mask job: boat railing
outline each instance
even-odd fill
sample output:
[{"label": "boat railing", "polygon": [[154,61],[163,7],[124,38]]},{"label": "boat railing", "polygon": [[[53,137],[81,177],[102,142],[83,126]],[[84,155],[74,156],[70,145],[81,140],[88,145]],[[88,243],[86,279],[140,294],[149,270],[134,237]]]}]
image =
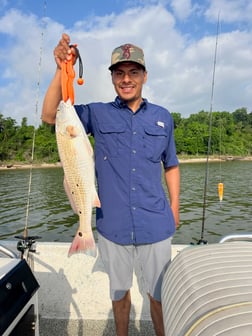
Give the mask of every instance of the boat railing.
[{"label": "boat railing", "polygon": [[222,238],[219,242],[220,243],[228,242],[233,241],[251,241],[252,243],[252,233],[246,233],[244,234],[236,234],[228,235]]},{"label": "boat railing", "polygon": [[19,256],[13,251],[5,246],[4,246],[0,244],[0,253],[4,254],[4,255],[14,259],[17,258],[19,258]]}]

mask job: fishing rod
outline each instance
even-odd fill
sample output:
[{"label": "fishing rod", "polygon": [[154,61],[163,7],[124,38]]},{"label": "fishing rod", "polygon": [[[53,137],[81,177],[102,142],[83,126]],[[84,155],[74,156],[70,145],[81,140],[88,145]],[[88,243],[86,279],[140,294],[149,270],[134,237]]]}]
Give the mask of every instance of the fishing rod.
[{"label": "fishing rod", "polygon": [[[203,203],[202,219],[201,232],[201,236],[197,244],[199,245],[203,244],[207,244],[207,240],[204,239],[205,224],[206,216],[207,191],[208,187],[209,171],[209,158],[211,150],[212,132],[212,118],[213,104],[214,92],[215,80],[216,64],[217,58],[218,40],[219,36],[220,14],[218,14],[217,28],[216,33],[215,50],[214,54],[213,69],[212,79],[211,92],[210,106],[209,117],[209,133],[207,150],[206,163],[205,177],[204,182]],[[221,185],[219,188],[221,189]]]},{"label": "fishing rod", "polygon": [[[35,245],[36,240],[40,238],[39,236],[28,236],[28,225],[30,206],[31,191],[32,181],[33,165],[35,148],[36,130],[36,126],[35,124],[33,132],[32,144],[31,155],[31,164],[29,174],[28,186],[27,197],[26,209],[25,220],[23,235],[15,236],[19,240],[17,244],[17,250],[21,252],[21,260],[25,257],[28,261],[29,252],[35,252],[34,243]],[[39,99],[40,93],[40,81],[42,61],[44,34],[45,27],[42,27],[41,34],[41,43],[39,55],[38,72],[37,88],[35,108],[35,122],[37,122],[38,118]],[[46,0],[44,0],[43,5],[43,16],[45,19],[46,9],[47,5]]]}]

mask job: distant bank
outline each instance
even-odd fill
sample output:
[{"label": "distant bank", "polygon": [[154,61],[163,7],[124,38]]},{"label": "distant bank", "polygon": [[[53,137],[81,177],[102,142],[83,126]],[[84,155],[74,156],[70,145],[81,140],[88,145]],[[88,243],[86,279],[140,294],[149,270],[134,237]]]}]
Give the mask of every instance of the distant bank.
[{"label": "distant bank", "polygon": [[[61,162],[56,162],[58,163],[35,163],[31,164],[27,163],[7,163],[9,164],[4,163],[0,164],[0,170],[15,169],[20,169],[41,168],[52,168],[61,167]],[[209,158],[209,161],[213,162],[224,161],[252,161],[252,156],[243,157],[233,156],[228,156],[216,157],[214,156]],[[178,156],[180,164],[181,163],[202,163],[206,162],[206,158],[202,157],[179,156]]]},{"label": "distant bank", "polygon": [[[237,156],[223,156],[219,157],[213,156],[211,157],[209,157],[209,161],[217,162],[222,161],[252,161],[252,156],[243,157]],[[178,156],[180,164],[181,163],[193,163],[202,162],[206,162],[206,158],[202,157],[199,158],[195,157],[184,157]]]}]

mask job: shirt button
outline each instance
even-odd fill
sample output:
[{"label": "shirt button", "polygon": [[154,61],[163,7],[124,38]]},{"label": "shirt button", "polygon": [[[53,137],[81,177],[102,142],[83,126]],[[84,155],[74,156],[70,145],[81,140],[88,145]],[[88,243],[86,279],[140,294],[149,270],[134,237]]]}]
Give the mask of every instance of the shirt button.
[{"label": "shirt button", "polygon": [[135,191],[137,189],[134,187],[132,187],[132,191]]},{"label": "shirt button", "polygon": [[107,156],[104,156],[104,160],[107,160]]},{"label": "shirt button", "polygon": [[132,150],[132,153],[135,154],[136,154],[136,150]]},{"label": "shirt button", "polygon": [[136,210],[136,207],[132,207],[132,210]]},{"label": "shirt button", "polygon": [[136,170],[136,168],[132,168],[132,172],[135,172]]},{"label": "shirt button", "polygon": [[138,133],[135,131],[134,130],[133,135],[136,135]]}]

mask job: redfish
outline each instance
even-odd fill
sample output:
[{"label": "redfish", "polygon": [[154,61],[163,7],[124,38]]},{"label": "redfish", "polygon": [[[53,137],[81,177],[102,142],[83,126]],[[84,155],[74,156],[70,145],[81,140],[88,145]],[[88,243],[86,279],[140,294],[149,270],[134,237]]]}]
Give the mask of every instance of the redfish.
[{"label": "redfish", "polygon": [[56,115],[56,135],[58,150],[64,173],[64,187],[72,208],[75,213],[79,216],[79,226],[68,253],[68,257],[75,253],[90,251],[96,253],[96,246],[91,225],[92,219],[92,208],[101,206],[99,198],[96,190],[95,179],[95,174],[93,154],[93,149],[85,130],[69,98],[66,102],[61,101]]}]

